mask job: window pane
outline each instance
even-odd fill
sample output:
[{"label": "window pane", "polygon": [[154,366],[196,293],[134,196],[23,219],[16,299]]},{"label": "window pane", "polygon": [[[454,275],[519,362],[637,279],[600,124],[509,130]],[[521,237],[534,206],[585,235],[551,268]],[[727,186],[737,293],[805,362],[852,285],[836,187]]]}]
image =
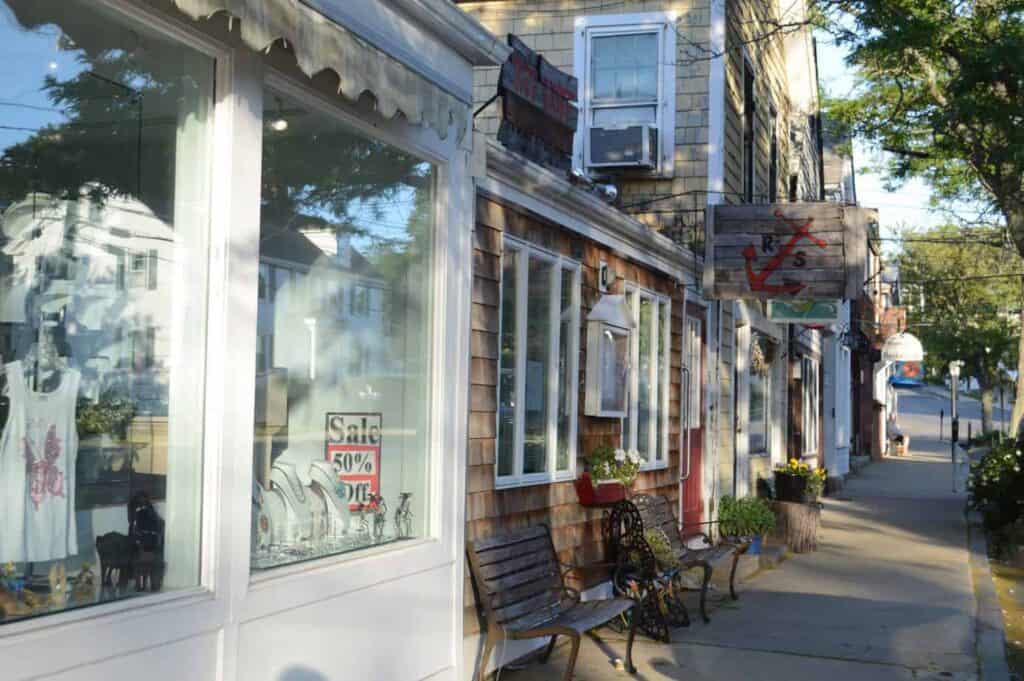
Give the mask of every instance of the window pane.
[{"label": "window pane", "polygon": [[592,41],[592,61],[593,97],[599,100],[620,100],[657,99],[658,93],[657,81],[658,71],[658,36],[654,32],[630,35],[595,37]]},{"label": "window pane", "polygon": [[[206,276],[214,61],[91,3],[69,0],[59,3],[4,2],[0,15],[3,103],[0,113],[0,350],[4,366],[0,421],[5,428],[0,448],[0,565],[8,566],[1,590],[14,600],[4,605],[5,622],[152,592],[199,585]],[[101,586],[102,569],[112,569],[114,585]],[[50,594],[50,575],[68,588]]]},{"label": "window pane", "polygon": [[555,268],[551,263],[538,258],[531,258],[528,264],[526,358],[524,412],[523,474],[547,472],[549,407],[549,385],[548,381],[552,338],[551,315]]},{"label": "window pane", "polygon": [[751,371],[750,377],[749,402],[749,415],[748,420],[750,425],[749,448],[751,452],[760,452],[766,450],[766,391],[767,377],[756,371]]},{"label": "window pane", "polygon": [[270,369],[258,373],[254,465],[252,566],[257,570],[422,535],[427,514],[429,353],[431,257],[433,251],[434,167],[416,157],[362,135],[282,94],[268,90],[264,96],[260,260],[274,265],[274,294],[258,309],[258,334],[272,336]]},{"label": "window pane", "polygon": [[[625,406],[628,414],[628,404],[626,404],[626,396],[622,394],[623,380],[619,372],[626,373],[628,364],[629,342],[629,336],[625,334],[618,334],[606,329],[601,340],[604,345],[602,352],[603,356],[615,359],[605,363],[602,367],[602,410],[611,411],[621,411]],[[628,417],[623,420],[623,432],[628,434],[628,425],[629,421]]]},{"label": "window pane", "polygon": [[637,392],[637,437],[636,448],[642,460],[650,461],[650,446],[653,423],[652,387],[651,378],[653,341],[651,329],[653,310],[653,303],[649,298],[640,297],[638,340],[639,344]]},{"label": "window pane", "polygon": [[656,124],[657,109],[653,106],[630,106],[628,107],[598,108],[593,110],[593,125],[604,127],[621,127],[642,124]]},{"label": "window pane", "polygon": [[669,405],[669,386],[667,369],[670,359],[668,333],[668,326],[670,317],[668,304],[662,302],[658,307],[658,335],[659,349],[657,361],[657,418],[656,443],[657,461],[664,461],[667,455],[666,449],[667,439],[664,435],[666,431]]},{"label": "window pane", "polygon": [[575,321],[576,317],[575,298],[575,284],[576,274],[574,270],[562,269],[561,276],[560,323],[558,369],[558,402],[556,470],[561,471],[569,470],[570,464],[570,453],[575,448],[571,440],[571,426],[574,415],[573,398],[578,387],[571,374],[575,358],[573,354],[574,343],[579,334]]},{"label": "window pane", "polygon": [[516,364],[518,355],[517,332],[517,281],[516,277],[519,255],[518,251],[506,248],[503,257],[503,267],[501,301],[501,353],[500,360],[499,391],[498,476],[514,475],[515,437]]}]

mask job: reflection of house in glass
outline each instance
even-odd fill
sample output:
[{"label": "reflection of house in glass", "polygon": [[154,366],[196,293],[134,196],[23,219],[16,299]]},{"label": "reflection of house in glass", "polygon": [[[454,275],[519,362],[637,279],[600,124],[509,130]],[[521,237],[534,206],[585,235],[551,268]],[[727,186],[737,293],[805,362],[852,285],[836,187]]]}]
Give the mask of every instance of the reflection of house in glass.
[{"label": "reflection of house in glass", "polygon": [[388,288],[365,257],[352,246],[349,236],[328,225],[312,223],[297,230],[282,230],[266,238],[261,245],[259,285],[258,340],[257,372],[281,367],[293,375],[300,373],[310,380],[318,379],[339,385],[350,378],[379,375],[385,371],[386,348],[382,346],[386,337],[383,316]]},{"label": "reflection of house in glass", "polygon": [[174,230],[137,200],[113,198],[100,202],[86,198],[66,202],[38,192],[8,206],[2,215],[3,244],[0,248],[0,349],[4,362],[23,357],[39,339],[41,325],[51,329],[60,354],[83,373],[82,396],[95,400],[102,393],[113,389],[131,397],[138,411],[166,417],[169,397],[168,377],[172,339],[170,335],[173,287],[161,277],[168,276],[174,264]]}]

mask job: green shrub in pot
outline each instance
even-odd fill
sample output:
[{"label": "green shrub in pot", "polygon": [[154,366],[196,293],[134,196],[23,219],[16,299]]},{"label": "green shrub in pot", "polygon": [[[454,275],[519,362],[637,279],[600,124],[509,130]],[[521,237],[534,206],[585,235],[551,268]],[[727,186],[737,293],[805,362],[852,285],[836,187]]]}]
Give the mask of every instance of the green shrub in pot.
[{"label": "green shrub in pot", "polygon": [[740,537],[762,537],[775,528],[776,518],[768,501],[755,497],[736,499],[730,496],[721,498],[719,509],[720,532],[725,536]]}]

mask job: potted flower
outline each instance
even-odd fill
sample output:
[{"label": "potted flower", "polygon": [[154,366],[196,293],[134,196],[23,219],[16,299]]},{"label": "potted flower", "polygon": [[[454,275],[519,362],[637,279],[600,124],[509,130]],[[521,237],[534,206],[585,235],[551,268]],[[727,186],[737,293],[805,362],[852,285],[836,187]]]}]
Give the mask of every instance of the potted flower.
[{"label": "potted flower", "polygon": [[747,553],[755,555],[760,554],[764,536],[775,528],[776,518],[768,501],[757,497],[749,497],[738,499],[728,496],[721,498],[719,509],[720,530],[723,536],[750,539],[751,543]]},{"label": "potted flower", "polygon": [[[103,474],[126,472],[131,464],[133,455],[127,443],[129,427],[135,416],[135,406],[129,397],[115,390],[106,390],[94,401],[84,398],[79,399],[76,411],[76,423],[80,441],[80,452],[88,451],[93,453],[92,468],[86,467],[84,479],[94,481]],[[80,461],[88,458],[80,455]]]},{"label": "potted flower", "polygon": [[821,467],[813,468],[795,458],[791,458],[786,465],[777,466],[774,471],[775,483],[775,498],[780,501],[803,503],[810,503],[816,501],[823,489],[827,476],[827,470]]},{"label": "potted flower", "polygon": [[611,504],[626,498],[626,490],[632,487],[640,468],[640,457],[634,452],[627,452],[622,449],[613,449],[607,446],[602,446],[595,449],[586,460],[588,469],[576,482],[576,488],[581,503],[585,506]]}]

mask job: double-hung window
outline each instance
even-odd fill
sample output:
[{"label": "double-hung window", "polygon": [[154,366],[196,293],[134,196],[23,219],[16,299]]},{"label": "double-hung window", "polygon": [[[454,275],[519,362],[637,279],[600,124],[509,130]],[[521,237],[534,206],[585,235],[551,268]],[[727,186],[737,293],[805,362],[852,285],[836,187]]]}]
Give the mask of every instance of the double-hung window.
[{"label": "double-hung window", "polygon": [[749,453],[754,454],[763,454],[768,452],[770,436],[770,389],[771,367],[763,348],[766,343],[759,334],[754,334],[751,344],[751,357],[749,377],[748,417],[749,427]]},{"label": "double-hung window", "polygon": [[802,441],[802,452],[804,456],[816,454],[818,450],[820,421],[819,416],[819,402],[820,398],[819,383],[819,364],[817,360],[807,357],[801,359],[802,365],[802,420],[803,424]]},{"label": "double-hung window", "polygon": [[656,12],[638,14],[577,17],[573,67],[580,83],[580,122],[576,140],[574,165],[599,171],[615,168],[632,167],[665,175],[672,173],[675,121],[675,46],[674,17],[669,13]]},{"label": "double-hung window", "polygon": [[501,295],[501,316],[498,403],[497,482],[500,487],[572,478],[575,470],[580,326],[580,267],[577,263],[506,236],[504,243]]},{"label": "double-hung window", "polygon": [[669,298],[639,289],[627,289],[627,303],[631,311],[635,325],[631,346],[629,386],[628,415],[622,422],[622,442],[625,449],[637,452],[644,468],[657,468],[667,465],[669,396],[670,330],[671,312]]}]

